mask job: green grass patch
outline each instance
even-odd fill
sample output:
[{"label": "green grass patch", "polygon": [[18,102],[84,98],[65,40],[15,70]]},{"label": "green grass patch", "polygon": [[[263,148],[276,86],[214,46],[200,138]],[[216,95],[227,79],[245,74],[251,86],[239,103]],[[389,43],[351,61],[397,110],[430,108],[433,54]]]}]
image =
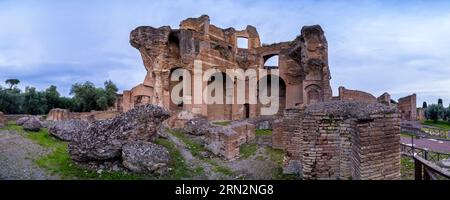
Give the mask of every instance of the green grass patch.
[{"label": "green grass patch", "polygon": [[167,129],[167,131],[176,137],[184,143],[193,156],[198,157],[201,155],[199,154],[203,151],[206,151],[204,147],[202,145],[195,141],[189,138],[184,134],[182,132],[173,130]]},{"label": "green grass patch", "polygon": [[256,144],[245,144],[241,146],[240,145],[239,153],[242,158],[248,158],[254,155],[256,152],[258,148],[258,145]]},{"label": "green grass patch", "polygon": [[405,132],[401,132],[401,136],[403,137],[412,138],[410,137],[415,137],[416,135],[411,133]]},{"label": "green grass patch", "polygon": [[[202,145],[186,136],[186,135],[179,131],[172,130],[168,129],[165,130],[169,132],[168,133],[173,135],[184,143],[193,156],[194,156],[208,163],[213,166],[213,171],[229,176],[236,174],[229,168],[221,165],[209,158],[205,158],[200,155],[201,152],[206,151],[207,151]],[[201,170],[197,168],[192,172],[196,174],[201,172]]]},{"label": "green grass patch", "polygon": [[266,147],[265,150],[266,153],[272,161],[278,163],[276,164],[282,165],[284,157],[284,152],[282,150],[274,149],[270,147]]},{"label": "green grass patch", "polygon": [[196,176],[200,176],[204,174],[204,168],[200,166],[199,166],[195,168],[194,171],[194,175]]},{"label": "green grass patch", "polygon": [[8,123],[4,129],[18,132],[18,133],[27,138],[35,142],[39,145],[46,148],[47,148],[53,151],[49,154],[36,159],[35,162],[38,166],[43,168],[53,174],[59,175],[63,179],[89,179],[112,180],[129,180],[144,179],[149,178],[144,175],[138,174],[119,172],[106,172],[98,173],[89,169],[85,169],[78,165],[70,159],[67,148],[67,143],[61,141],[54,138],[48,133],[47,129],[42,129],[38,132],[29,132],[25,131],[22,127],[11,123]]},{"label": "green grass patch", "polygon": [[255,135],[259,136],[272,135],[272,130],[255,130]]},{"label": "green grass patch", "polygon": [[299,175],[293,174],[283,174],[283,170],[281,166],[280,167],[276,169],[278,170],[273,174],[273,180],[298,180],[300,179]]},{"label": "green grass patch", "polygon": [[401,176],[403,180],[414,180],[414,163],[412,159],[408,157],[402,156],[401,159]]},{"label": "green grass patch", "polygon": [[175,145],[168,140],[166,139],[162,139],[158,138],[155,143],[163,146],[166,147],[169,152],[171,159],[169,166],[172,170],[167,178],[168,179],[174,179],[176,180],[192,178],[193,174],[192,170],[188,167],[183,157],[179,151],[175,146]]},{"label": "green grass patch", "polygon": [[229,168],[225,166],[220,165],[220,164],[215,161],[211,159],[205,159],[203,160],[213,166],[213,171],[217,173],[220,173],[227,176],[234,176],[235,174],[235,172]]},{"label": "green grass patch", "polygon": [[256,160],[263,161],[267,160],[266,159],[264,156],[260,155],[259,154],[256,158]]},{"label": "green grass patch", "polygon": [[211,123],[214,123],[212,124],[223,126],[227,126],[232,122],[228,121],[216,121]]},{"label": "green grass patch", "polygon": [[435,122],[431,120],[427,120],[421,123],[424,125],[432,126],[443,129],[447,131],[450,131],[450,123],[446,121],[439,121]]}]

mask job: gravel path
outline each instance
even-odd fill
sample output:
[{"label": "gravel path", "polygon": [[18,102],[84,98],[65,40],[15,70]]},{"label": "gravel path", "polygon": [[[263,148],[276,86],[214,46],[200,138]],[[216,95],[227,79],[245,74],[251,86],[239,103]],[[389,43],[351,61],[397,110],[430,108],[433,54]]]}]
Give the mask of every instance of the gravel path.
[{"label": "gravel path", "polygon": [[45,170],[41,169],[35,164],[33,160],[43,155],[50,153],[50,151],[46,149],[23,137],[14,131],[0,130],[0,180],[37,180],[58,179],[58,176],[49,175]]},{"label": "gravel path", "polygon": [[[416,147],[429,149],[433,151],[436,151],[444,153],[450,153],[450,141],[444,140],[440,140],[425,138],[421,138],[423,139],[414,139],[414,146]],[[401,139],[401,143],[409,145],[411,145],[411,138],[409,137],[402,137]]]}]

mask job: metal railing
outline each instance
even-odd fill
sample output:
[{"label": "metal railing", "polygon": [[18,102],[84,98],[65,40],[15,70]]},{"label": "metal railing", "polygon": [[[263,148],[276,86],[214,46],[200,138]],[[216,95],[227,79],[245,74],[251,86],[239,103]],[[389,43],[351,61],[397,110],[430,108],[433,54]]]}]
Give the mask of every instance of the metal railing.
[{"label": "metal railing", "polygon": [[450,158],[450,153],[445,153],[441,152],[431,151],[430,150],[417,147],[414,147],[412,143],[412,145],[403,144],[402,142],[401,147],[401,153],[404,155],[412,157],[413,156],[417,156],[422,158],[428,161],[434,162],[438,162],[444,159],[446,159]]},{"label": "metal railing", "polygon": [[448,170],[444,170],[444,169],[429,161],[419,156],[413,156],[414,161],[415,179],[416,180],[450,180],[450,171]]},{"label": "metal railing", "polygon": [[436,139],[446,139],[446,140],[450,139],[450,132],[444,129],[439,128],[425,125],[421,128],[409,126],[401,126],[401,132],[404,132],[413,134],[419,137],[433,138]]}]

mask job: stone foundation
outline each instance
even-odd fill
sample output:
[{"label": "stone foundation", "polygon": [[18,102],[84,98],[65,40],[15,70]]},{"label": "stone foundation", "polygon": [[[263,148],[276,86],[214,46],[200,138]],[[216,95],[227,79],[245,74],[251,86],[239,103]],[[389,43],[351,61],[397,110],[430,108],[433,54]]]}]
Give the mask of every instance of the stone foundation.
[{"label": "stone foundation", "polygon": [[54,109],[50,110],[47,116],[47,120],[52,121],[61,121],[70,120],[70,111],[66,109],[62,109],[56,108],[58,109]]},{"label": "stone foundation", "polygon": [[220,155],[227,159],[233,159],[239,155],[239,151],[240,135],[232,129],[224,127],[218,126],[211,127],[205,137],[205,147],[213,153],[217,155]]},{"label": "stone foundation", "polygon": [[[400,117],[395,108],[376,103],[369,104],[361,102],[331,101],[332,102],[321,103],[309,106],[303,110],[291,111],[279,125],[286,125],[281,132],[275,133],[282,135],[281,147],[286,150],[287,163],[300,162],[303,179],[332,179],[391,180],[400,178]],[[286,134],[288,130],[293,132],[290,135]]]},{"label": "stone foundation", "polygon": [[249,142],[254,140],[255,138],[255,125],[245,122],[236,122],[238,123],[233,123],[230,125],[226,127],[228,127],[234,130],[239,136],[239,145],[242,145]]},{"label": "stone foundation", "polygon": [[50,121],[55,121],[76,120],[83,120],[88,121],[101,120],[110,119],[115,117],[121,113],[117,111],[101,111],[81,112],[70,112],[69,110],[63,109],[52,109],[47,116],[47,120]]},{"label": "stone foundation", "polygon": [[239,154],[239,147],[244,144],[254,140],[255,138],[255,125],[245,122],[235,122],[227,126],[211,125],[208,130],[204,137],[205,139],[205,147],[213,153],[222,156],[227,159],[231,159],[236,158]]}]

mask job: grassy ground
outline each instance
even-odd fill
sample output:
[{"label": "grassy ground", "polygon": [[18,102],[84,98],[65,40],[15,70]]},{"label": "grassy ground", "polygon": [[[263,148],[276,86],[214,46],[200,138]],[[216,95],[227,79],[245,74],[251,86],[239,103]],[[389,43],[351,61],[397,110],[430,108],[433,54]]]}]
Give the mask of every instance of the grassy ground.
[{"label": "grassy ground", "polygon": [[255,135],[260,136],[268,135],[272,135],[272,130],[255,130]]},{"label": "grassy ground", "polygon": [[[173,135],[183,142],[187,147],[191,154],[201,160],[213,166],[213,171],[220,173],[227,176],[231,176],[235,175],[235,172],[231,169],[225,166],[221,165],[213,159],[209,158],[205,158],[200,155],[201,151],[202,152],[208,151],[202,145],[195,141],[190,138],[183,133],[182,132],[168,129],[165,130],[169,133]],[[194,170],[198,172],[197,173],[203,171],[197,168]]]},{"label": "grassy ground", "polygon": [[195,170],[190,169],[187,165],[183,157],[173,143],[166,139],[157,139],[155,144],[159,144],[165,147],[166,147],[169,152],[171,159],[169,166],[172,170],[167,177],[163,178],[166,179],[171,179],[176,180],[187,179],[192,177],[195,175],[201,174],[204,170],[200,168],[196,168]]},{"label": "grassy ground", "polygon": [[9,122],[4,129],[9,130],[16,131],[24,137],[29,139],[46,148],[51,150],[53,152],[49,154],[36,159],[35,161],[37,165],[45,169],[51,173],[59,175],[63,179],[90,179],[113,180],[117,179],[121,180],[125,180],[148,179],[145,175],[136,174],[120,172],[106,172],[98,173],[94,171],[83,168],[72,161],[69,156],[67,148],[67,143],[58,140],[54,138],[48,133],[47,129],[42,129],[38,132],[28,132],[22,129],[22,127]]},{"label": "grassy ground", "polygon": [[230,124],[232,122],[228,121],[215,121],[217,122],[212,122],[213,124],[222,126],[226,126]]},{"label": "grassy ground", "polygon": [[401,174],[402,180],[414,180],[414,163],[412,159],[408,157],[404,156],[402,156],[401,159]]},{"label": "grassy ground", "polygon": [[256,144],[245,144],[241,146],[240,145],[239,153],[241,157],[245,159],[250,157],[254,155],[256,152],[258,148],[258,145]]},{"label": "grassy ground", "polygon": [[415,136],[415,134],[404,132],[402,132],[401,135],[403,137],[412,138],[410,137]]},{"label": "grassy ground", "polygon": [[450,131],[450,123],[446,121],[439,121],[435,122],[431,120],[427,120],[421,123],[424,125],[426,125],[433,126],[438,128],[445,129],[446,131]]}]

